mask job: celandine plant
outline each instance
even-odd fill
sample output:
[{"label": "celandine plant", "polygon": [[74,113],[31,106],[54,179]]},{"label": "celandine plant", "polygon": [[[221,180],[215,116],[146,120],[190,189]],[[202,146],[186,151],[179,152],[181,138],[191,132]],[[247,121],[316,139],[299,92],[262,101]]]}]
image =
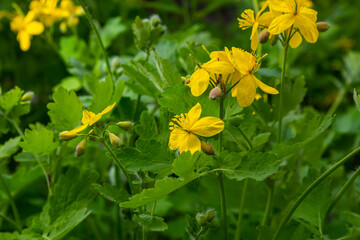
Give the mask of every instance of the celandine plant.
[{"label": "celandine plant", "polygon": [[[296,76],[287,65],[289,48],[300,48],[303,39],[310,43],[318,42],[319,33],[330,29],[326,22],[317,22],[317,12],[312,9],[312,2],[303,0],[270,0],[259,3],[253,0],[255,10],[247,9],[237,18],[241,30],[251,29],[250,44],[220,48],[208,43],[196,27],[171,35],[157,14],[146,18],[126,19],[136,7],[125,0],[121,2],[121,17],[111,18],[102,27],[91,14],[102,16],[87,7],[87,1],[51,0],[33,0],[26,8],[28,12],[24,14],[19,5],[13,4],[16,13],[0,12],[0,17],[9,18],[10,30],[16,34],[15,44],[20,44],[21,54],[30,54],[37,44],[31,45],[33,36],[41,35],[54,52],[59,55],[71,75],[55,86],[47,107],[48,122],[26,123],[31,104],[39,99],[35,92],[25,92],[18,87],[0,93],[0,138],[7,138],[0,147],[0,239],[10,240],[27,239],[234,239],[355,239],[359,237],[359,222],[357,192],[359,168],[350,176],[345,172],[344,162],[356,163],[356,155],[360,150],[357,140],[351,153],[333,152],[337,131],[344,131],[342,123],[348,121],[348,115],[340,117],[340,123],[333,124],[334,114],[347,91],[342,92],[325,115],[303,103],[306,92],[304,76]],[[180,11],[173,5],[165,6],[156,1],[147,4],[180,12],[188,22],[200,15],[190,14],[197,2],[192,2]],[[347,65],[342,73],[349,89],[357,75],[352,64],[359,57],[351,55],[344,61]],[[268,43],[273,47],[283,50],[283,57],[277,60],[271,47],[267,53],[263,54],[262,44]],[[134,40],[127,53],[122,45],[126,35],[131,28]],[[78,32],[78,26],[90,30],[89,41],[84,41],[83,30]],[[268,59],[282,63],[281,72],[276,70]],[[360,97],[355,89],[353,98],[359,110]],[[69,29],[67,37],[56,32],[57,26],[63,34]],[[118,57],[114,51],[118,47],[123,51]],[[78,18],[85,14],[84,27]],[[351,117],[359,113],[352,110]],[[42,41],[37,36],[32,41]]]}]

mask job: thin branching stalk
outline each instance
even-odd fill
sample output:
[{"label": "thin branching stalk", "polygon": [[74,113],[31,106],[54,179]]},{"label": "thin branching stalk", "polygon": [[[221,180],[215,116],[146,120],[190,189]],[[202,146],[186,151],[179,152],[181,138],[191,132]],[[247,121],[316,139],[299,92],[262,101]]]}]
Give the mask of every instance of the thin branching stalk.
[{"label": "thin branching stalk", "polygon": [[19,233],[21,233],[21,230],[16,223],[17,222],[15,222],[11,219],[0,212],[0,218],[2,218],[8,222],[15,227],[16,231]]},{"label": "thin branching stalk", "polygon": [[253,149],[253,146],[251,142],[244,132],[239,125],[238,129],[245,140],[247,142],[249,150]]},{"label": "thin branching stalk", "polygon": [[247,189],[248,182],[248,178],[247,178],[244,180],[243,187],[240,202],[239,213],[238,213],[239,215],[237,220],[237,224],[235,236],[235,240],[240,240],[241,238],[241,229],[242,223],[243,209],[245,201],[245,197]]},{"label": "thin branching stalk", "polygon": [[157,201],[155,200],[153,203],[151,214],[151,216],[154,216],[155,212],[156,206]]},{"label": "thin branching stalk", "polygon": [[330,204],[330,205],[327,211],[327,213],[328,215],[335,206],[341,198],[346,191],[353,183],[360,174],[360,167],[358,167],[358,168],[350,178],[351,179],[348,179],[341,189],[337,194]]},{"label": "thin branching stalk", "polygon": [[271,210],[273,198],[274,190],[274,186],[272,182],[271,181],[268,185],[267,183],[268,191],[268,195],[265,210],[261,226],[266,226],[268,224],[270,215],[271,214]]},{"label": "thin branching stalk", "polygon": [[84,0],[78,0],[84,11],[91,27],[92,29],[95,33],[96,37],[101,49],[106,65],[108,73],[109,74],[113,84],[115,84],[115,81],[112,73],[110,64],[107,53],[106,51],[100,35],[99,32],[94,23],[91,15],[86,5]]},{"label": "thin branching stalk", "polygon": [[35,157],[40,167],[41,168],[47,183],[48,188],[49,192],[49,195],[52,195],[52,184],[50,178],[50,177],[47,172],[39,157],[40,156],[37,156]]},{"label": "thin branching stalk", "polygon": [[[18,210],[14,200],[8,187],[1,173],[0,174],[0,181],[1,181],[5,191],[8,197],[12,210],[15,220],[16,224],[15,224],[17,229],[20,229],[21,232],[22,226],[22,225]],[[7,220],[9,219],[4,219]]]},{"label": "thin branching stalk", "polygon": [[314,188],[315,188],[326,178],[339,167],[352,157],[357,153],[360,151],[360,147],[358,147],[331,167],[315,180],[311,185],[307,187],[303,193],[298,197],[296,201],[293,205],[287,212],[280,223],[272,239],[272,240],[276,240],[279,237],[282,230],[290,218],[297,208],[301,203],[311,192]]}]

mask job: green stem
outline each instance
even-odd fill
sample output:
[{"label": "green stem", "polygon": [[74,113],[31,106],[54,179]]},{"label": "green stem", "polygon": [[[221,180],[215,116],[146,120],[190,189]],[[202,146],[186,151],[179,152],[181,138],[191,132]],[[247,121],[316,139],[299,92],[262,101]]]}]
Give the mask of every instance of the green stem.
[{"label": "green stem", "polygon": [[267,199],[266,206],[261,226],[266,226],[268,223],[271,212],[272,200],[273,202],[274,187],[272,183],[271,183],[267,186],[268,188],[268,195]]},{"label": "green stem", "polygon": [[259,12],[259,8],[257,0],[252,0],[253,8],[254,6],[255,13],[258,13]]},{"label": "green stem", "polygon": [[294,204],[291,208],[286,214],[280,223],[272,239],[273,240],[277,240],[283,228],[297,208],[306,197],[310,194],[312,190],[316,187],[327,177],[339,167],[343,164],[358,152],[360,151],[360,147],[358,147],[331,167],[315,180],[311,185],[307,187],[303,193],[299,196]]},{"label": "green stem", "polygon": [[[114,234],[115,238],[113,239],[121,239],[121,235],[119,233],[119,229],[121,229],[120,211],[120,207],[119,204],[115,203],[114,209],[115,213],[115,225]],[[115,167],[115,185],[117,189],[120,189],[120,175],[119,171],[121,170],[119,168],[116,164]]]},{"label": "green stem", "polygon": [[23,132],[20,128],[16,121],[14,119],[10,119],[5,113],[0,110],[0,115],[2,115],[6,120],[12,124],[18,133],[22,138],[24,137],[24,133]]},{"label": "green stem", "polygon": [[105,147],[113,158],[114,158],[115,162],[120,168],[126,177],[127,180],[129,184],[130,190],[130,194],[133,195],[134,195],[134,189],[131,178],[130,177],[127,171],[123,165],[121,163],[114,152],[112,150],[104,140],[103,143]]},{"label": "green stem", "polygon": [[152,207],[151,215],[152,217],[155,213],[156,205],[157,201],[155,200]]},{"label": "green stem", "polygon": [[[227,240],[227,224],[226,207],[226,203],[224,186],[223,179],[223,173],[220,169],[217,173],[218,180],[220,191],[220,195],[221,209],[222,215],[223,235],[223,240]],[[224,99],[226,95],[221,97],[220,98],[220,119],[223,119],[225,114],[224,111]],[[222,150],[222,135],[220,132],[219,139],[219,148],[218,152],[220,153]]]},{"label": "green stem", "polygon": [[351,177],[347,181],[343,186],[341,189],[332,201],[327,211],[327,214],[329,214],[334,207],[343,195],[345,192],[353,183],[360,174],[360,167],[358,167],[358,168]]},{"label": "green stem", "polygon": [[346,85],[342,87],[339,94],[338,95],[335,100],[332,104],[331,106],[324,117],[324,121],[326,117],[331,116],[333,115],[342,101],[346,94],[347,90],[347,86]]},{"label": "green stem", "polygon": [[245,140],[247,142],[248,146],[248,147],[250,150],[253,149],[253,146],[250,140],[249,139],[243,131],[239,125],[238,129]]},{"label": "green stem", "polygon": [[49,191],[49,195],[52,195],[52,188],[51,179],[50,181],[49,176],[44,166],[38,156],[35,156],[36,159],[40,167],[41,168],[47,182],[48,189]]},{"label": "green stem", "polygon": [[140,108],[141,99],[142,95],[140,93],[137,98],[137,99],[134,112],[133,115],[133,122],[135,122],[137,120],[139,108]]},{"label": "green stem", "polygon": [[18,233],[21,233],[21,230],[14,221],[6,216],[0,212],[0,217],[7,221],[8,222],[12,225],[14,226]]},{"label": "green stem", "polygon": [[99,44],[106,64],[107,69],[113,84],[115,84],[115,80],[114,80],[110,65],[109,59],[100,35],[99,32],[94,23],[90,13],[88,9],[85,4],[84,0],[78,0],[84,11],[91,27],[93,31],[94,31]]},{"label": "green stem", "polygon": [[243,213],[243,209],[245,201],[245,197],[247,189],[248,182],[248,178],[247,177],[244,181],[241,198],[240,201],[239,213],[237,223],[235,238],[235,240],[240,240],[241,238],[241,229]]},{"label": "green stem", "polygon": [[200,231],[198,233],[195,238],[195,240],[198,240],[202,234],[206,231],[205,228],[201,227]]},{"label": "green stem", "polygon": [[21,221],[17,207],[9,189],[1,173],[0,175],[0,180],[2,183],[4,187],[4,189],[7,195],[12,209],[16,224],[17,229],[22,229],[22,226]]},{"label": "green stem", "polygon": [[284,49],[283,60],[282,70],[280,90],[279,110],[278,117],[279,126],[278,127],[278,140],[279,144],[281,142],[282,128],[282,117],[283,119],[282,112],[283,105],[284,89],[284,83],[286,68],[286,62],[288,47],[288,43],[285,43]]}]

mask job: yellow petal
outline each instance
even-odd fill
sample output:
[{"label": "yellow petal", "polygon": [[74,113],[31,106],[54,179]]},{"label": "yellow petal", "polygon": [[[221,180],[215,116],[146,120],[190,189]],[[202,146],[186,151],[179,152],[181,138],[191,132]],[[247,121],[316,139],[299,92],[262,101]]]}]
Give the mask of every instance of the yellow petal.
[{"label": "yellow petal", "polygon": [[291,37],[293,38],[291,38],[289,43],[292,48],[296,48],[300,45],[302,41],[302,37],[300,33],[298,32],[297,32]]},{"label": "yellow petal", "polygon": [[258,87],[264,92],[270,94],[277,94],[279,93],[276,89],[269,86],[265,84],[258,79],[254,76],[253,77],[253,78],[255,81]]},{"label": "yellow petal", "polygon": [[291,8],[290,10],[289,7],[284,1],[280,0],[268,0],[269,4],[269,7],[271,11],[275,11],[280,12],[287,13],[291,12]]},{"label": "yellow petal", "polygon": [[235,71],[234,68],[229,62],[225,61],[220,61],[217,59],[213,59],[208,62],[202,65],[201,68],[207,71],[212,73],[223,74],[227,74],[231,73]]},{"label": "yellow petal", "polygon": [[252,33],[250,38],[251,40],[251,48],[253,51],[257,51],[256,50],[258,46],[259,39],[258,38],[258,27],[259,23],[257,22],[256,22],[253,27],[252,29]]},{"label": "yellow petal", "polygon": [[26,32],[31,35],[37,35],[41,34],[44,30],[44,25],[42,23],[35,21],[34,21],[30,23],[26,26]]},{"label": "yellow petal", "polygon": [[292,15],[294,14],[284,14],[275,18],[271,23],[268,30],[271,34],[276,35],[281,33],[290,28],[293,24],[295,20],[295,17]]},{"label": "yellow petal", "polygon": [[251,70],[253,66],[248,65],[252,62],[254,62],[254,56],[250,53],[238,48],[233,47],[232,49],[232,53],[234,58],[234,62],[237,70],[242,74],[246,74]]},{"label": "yellow petal", "polygon": [[269,27],[271,23],[274,18],[272,14],[270,12],[266,12],[264,13],[259,17],[258,21],[260,25],[268,27],[268,25]]},{"label": "yellow petal", "polygon": [[307,17],[301,15],[297,15],[295,18],[295,22],[294,27],[295,27],[299,28],[300,32],[307,42],[314,43],[317,41],[319,33],[317,29],[316,25],[312,20]]},{"label": "yellow petal", "polygon": [[187,137],[187,136],[189,133],[181,129],[177,128],[176,128],[171,132],[169,140],[169,148],[172,150],[177,150],[183,143]]},{"label": "yellow petal", "polygon": [[242,78],[238,84],[239,85],[237,89],[237,100],[240,106],[245,107],[251,105],[254,100],[256,93],[256,87],[254,81],[250,75],[251,74],[249,74]]},{"label": "yellow petal", "polygon": [[82,122],[84,124],[89,124],[90,127],[92,125],[101,118],[101,114],[96,114],[90,111],[88,111],[84,109],[83,111],[83,115]]},{"label": "yellow petal", "polygon": [[23,51],[27,51],[30,48],[31,42],[30,38],[31,39],[29,34],[23,31],[22,31],[18,33],[17,38],[19,42],[21,50]]},{"label": "yellow petal", "polygon": [[77,127],[66,133],[67,134],[71,135],[74,134],[78,133],[84,130],[88,125],[89,124],[83,124],[85,125],[81,125]]},{"label": "yellow petal", "polygon": [[210,53],[210,58],[212,59],[216,59],[217,57],[220,61],[224,61],[229,63],[230,65],[231,63],[226,54],[225,51],[214,51]]},{"label": "yellow petal", "polygon": [[191,91],[192,95],[196,96],[196,97],[201,95],[201,94],[205,92],[209,84],[209,73],[203,69],[197,69],[192,75],[190,79],[190,83],[188,84],[191,89]]},{"label": "yellow petal", "polygon": [[[232,97],[236,97],[237,95],[237,90],[238,86],[239,86],[237,82],[240,81],[240,80],[242,76],[240,72],[239,71],[235,71],[233,77],[232,82],[232,86],[235,86],[233,87],[232,87],[231,91]],[[236,86],[233,85],[237,84],[236,85]]]},{"label": "yellow petal", "polygon": [[197,151],[201,151],[201,143],[198,137],[191,133],[187,133],[187,134],[179,149],[179,151],[180,153],[190,151],[192,155],[193,154]]},{"label": "yellow petal", "polygon": [[202,110],[200,103],[197,103],[196,105],[191,108],[187,115],[185,122],[185,128],[188,130],[190,130],[194,123],[197,122],[200,117]]},{"label": "yellow petal", "polygon": [[116,102],[112,103],[114,104],[107,106],[101,113],[100,112],[101,116],[107,113],[113,109],[116,104]]},{"label": "yellow petal", "polygon": [[189,131],[193,133],[204,137],[210,137],[215,135],[221,132],[224,128],[224,123],[220,118],[214,117],[205,117],[203,118],[202,118],[195,123]]},{"label": "yellow petal", "polygon": [[315,23],[317,20],[317,11],[314,10],[306,7],[302,7],[301,9],[300,7],[299,14],[302,15],[303,15],[307,17],[312,21]]}]

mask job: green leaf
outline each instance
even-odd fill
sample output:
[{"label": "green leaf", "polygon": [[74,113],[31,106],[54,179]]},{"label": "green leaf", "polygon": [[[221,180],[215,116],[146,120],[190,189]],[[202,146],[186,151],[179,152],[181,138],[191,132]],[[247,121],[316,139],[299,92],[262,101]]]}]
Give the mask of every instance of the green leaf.
[{"label": "green leaf", "polygon": [[67,171],[65,175],[60,176],[53,189],[53,193],[49,198],[43,209],[43,211],[39,217],[33,219],[31,229],[42,233],[43,238],[56,240],[62,238],[74,228],[91,213],[87,208],[88,205],[97,194],[91,186],[97,179],[98,175],[94,170],[86,170],[82,172],[76,168],[72,168]]},{"label": "green leaf", "polygon": [[333,117],[328,117],[322,121],[322,117],[319,115],[312,118],[305,124],[301,125],[302,132],[301,130],[298,135],[288,140],[281,143],[276,144],[271,152],[272,153],[277,154],[278,158],[280,159],[294,153],[312,141],[322,133],[333,123],[334,119]]},{"label": "green leaf", "polygon": [[134,172],[139,171],[150,171],[161,175],[171,173],[171,165],[174,158],[172,154],[168,148],[164,148],[158,141],[151,140],[140,139],[136,141],[136,148],[126,148],[118,152],[117,155],[121,161],[125,164],[126,168]]},{"label": "green leaf", "polygon": [[119,189],[112,185],[108,183],[104,183],[103,186],[99,184],[92,184],[93,187],[105,198],[111,201],[118,203],[120,203],[128,200],[129,196],[128,192],[123,189]]},{"label": "green leaf", "polygon": [[113,88],[113,84],[111,79],[109,75],[105,78],[104,78],[98,82],[93,96],[92,103],[90,110],[96,113],[100,112],[104,109],[111,104],[113,104],[112,100]]},{"label": "green leaf", "polygon": [[356,90],[354,87],[353,98],[357,107],[358,111],[360,111],[360,95],[356,93],[358,92]]},{"label": "green leaf", "polygon": [[181,154],[180,154],[178,158],[174,160],[173,165],[173,172],[178,176],[185,179],[190,179],[196,177],[198,174],[194,171],[195,169],[195,164],[199,159],[201,156],[199,152],[198,152],[193,155],[189,152],[185,152]]},{"label": "green leaf", "polygon": [[6,158],[9,157],[17,151],[19,147],[19,143],[21,139],[21,137],[15,137],[17,138],[12,138],[7,141],[1,146],[0,147],[0,159]]},{"label": "green leaf", "polygon": [[143,111],[140,117],[140,125],[137,125],[135,128],[136,133],[140,135],[140,138],[147,139],[156,139],[159,137],[157,124],[156,123],[154,116],[147,112],[148,111]]},{"label": "green leaf", "polygon": [[256,152],[256,153],[241,154],[237,153],[229,153],[225,151],[220,155],[221,163],[220,168],[224,170],[227,177],[231,179],[235,179],[240,181],[246,178],[250,178],[254,179],[258,181],[262,181],[269,176],[277,172],[280,166],[281,161],[277,159],[276,155],[272,154]]},{"label": "green leaf", "polygon": [[264,132],[266,133],[262,133],[256,136],[252,139],[252,145],[255,147],[261,146],[262,145],[269,141],[269,140],[271,133],[269,132]]},{"label": "green leaf", "polygon": [[49,109],[48,114],[54,126],[59,132],[72,129],[78,124],[82,117],[82,104],[81,102],[73,91],[69,92],[64,87],[59,87],[55,93],[53,94],[53,98],[54,102],[48,104],[47,107]]},{"label": "green leaf", "polygon": [[15,88],[14,88],[2,95],[1,94],[0,101],[0,107],[5,110],[6,113],[8,113],[18,104],[19,104],[21,98],[24,91],[19,88],[20,87],[15,86]]},{"label": "green leaf", "polygon": [[155,232],[164,231],[168,229],[168,227],[163,218],[155,216],[152,216],[148,214],[142,214],[138,215],[134,215],[133,220],[146,230]]},{"label": "green leaf", "polygon": [[103,42],[105,48],[108,48],[112,42],[112,41],[116,39],[119,35],[127,30],[125,25],[121,23],[121,17],[116,17],[108,19],[105,25],[100,31],[100,35]]},{"label": "green leaf", "polygon": [[179,72],[175,70],[170,61],[167,60],[160,57],[155,51],[151,51],[151,56],[155,59],[156,67],[161,79],[164,84],[164,87],[173,86],[174,86],[178,85],[182,83],[181,78],[181,76]]},{"label": "green leaf", "polygon": [[360,229],[360,215],[356,213],[352,212],[344,212],[345,217],[346,215],[346,220],[350,223],[355,227],[359,229]]},{"label": "green leaf", "polygon": [[54,135],[53,131],[48,129],[40,124],[40,127],[33,127],[32,130],[26,129],[25,132],[24,137],[22,142],[20,142],[20,146],[22,147],[24,152],[29,152],[35,155],[38,154],[44,155],[49,154],[54,150],[56,149],[59,144],[59,142],[54,140]]}]

